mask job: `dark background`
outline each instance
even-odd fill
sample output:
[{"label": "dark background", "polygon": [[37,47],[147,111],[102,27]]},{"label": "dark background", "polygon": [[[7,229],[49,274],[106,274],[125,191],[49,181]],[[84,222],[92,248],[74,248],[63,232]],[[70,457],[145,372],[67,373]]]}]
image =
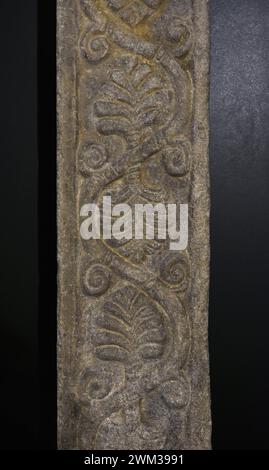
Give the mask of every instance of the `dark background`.
[{"label": "dark background", "polygon": [[[213,449],[268,449],[269,398],[269,285],[268,281],[269,255],[269,98],[269,0],[211,0],[212,49],[211,54],[211,139],[210,150],[212,198],[211,237],[210,342],[213,427]],[[56,172],[55,63],[55,1],[17,0],[0,0],[0,114],[1,118],[0,199],[1,220],[0,241],[0,328],[1,332],[0,351],[0,397],[1,449],[52,449],[56,447],[56,202],[55,176]]]}]

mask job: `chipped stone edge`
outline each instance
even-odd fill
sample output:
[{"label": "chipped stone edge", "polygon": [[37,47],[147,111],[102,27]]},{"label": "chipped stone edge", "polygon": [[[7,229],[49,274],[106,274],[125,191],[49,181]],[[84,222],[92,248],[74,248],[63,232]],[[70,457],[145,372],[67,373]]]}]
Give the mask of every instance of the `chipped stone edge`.
[{"label": "chipped stone edge", "polygon": [[[191,205],[193,209],[192,218],[193,224],[191,230],[192,236],[190,246],[190,252],[192,263],[194,259],[196,270],[192,269],[191,288],[191,301],[190,316],[192,323],[192,349],[189,370],[192,386],[192,398],[190,410],[190,438],[188,450],[211,450],[211,431],[212,425],[211,416],[208,331],[208,323],[210,264],[210,232],[209,228],[210,212],[210,186],[209,163],[209,62],[210,42],[209,19],[209,0],[194,0],[193,4],[196,29],[196,41],[194,67],[194,102],[193,155],[192,196]],[[201,138],[201,124],[205,135]]]},{"label": "chipped stone edge", "polygon": [[75,72],[78,30],[76,26],[76,2],[72,0],[57,0],[57,7],[57,225],[58,229],[57,244],[58,276],[57,341],[58,420],[58,449],[72,449],[74,445],[74,432],[72,424],[69,390],[70,377],[72,377],[72,355],[73,351],[72,344],[72,332],[75,324],[77,279],[75,265],[76,261],[77,233],[76,198],[76,170],[75,166],[76,142],[76,72]]}]

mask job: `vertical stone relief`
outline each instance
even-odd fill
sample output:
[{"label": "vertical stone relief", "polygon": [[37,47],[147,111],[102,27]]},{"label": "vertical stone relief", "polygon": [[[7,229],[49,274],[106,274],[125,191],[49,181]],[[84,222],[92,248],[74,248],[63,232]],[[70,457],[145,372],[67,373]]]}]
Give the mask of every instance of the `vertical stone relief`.
[{"label": "vertical stone relief", "polygon": [[[58,255],[59,267],[58,324],[58,416],[59,449],[140,449],[210,449],[210,410],[207,335],[207,315],[209,244],[208,226],[209,208],[208,183],[208,17],[207,0],[58,0]],[[169,251],[169,240],[107,240],[82,240],[80,236],[80,208],[87,203],[101,204],[104,196],[110,195],[113,204],[184,203],[189,203],[189,244],[184,252]]]}]

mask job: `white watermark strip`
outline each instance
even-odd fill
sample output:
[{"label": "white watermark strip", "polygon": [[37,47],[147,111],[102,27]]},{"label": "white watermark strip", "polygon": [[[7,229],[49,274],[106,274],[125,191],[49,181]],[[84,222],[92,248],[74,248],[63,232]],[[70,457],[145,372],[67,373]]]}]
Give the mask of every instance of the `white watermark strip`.
[{"label": "white watermark strip", "polygon": [[187,248],[189,231],[188,226],[188,204],[166,204],[160,203],[155,205],[149,204],[135,204],[133,208],[127,204],[117,204],[112,207],[111,196],[104,196],[101,210],[98,205],[92,203],[83,205],[80,212],[80,216],[84,218],[80,228],[80,234],[83,240],[98,239],[112,240],[112,239],[129,241],[133,239],[140,240],[144,239],[149,240],[157,239],[162,240],[170,239],[170,250],[177,251],[183,251]]}]

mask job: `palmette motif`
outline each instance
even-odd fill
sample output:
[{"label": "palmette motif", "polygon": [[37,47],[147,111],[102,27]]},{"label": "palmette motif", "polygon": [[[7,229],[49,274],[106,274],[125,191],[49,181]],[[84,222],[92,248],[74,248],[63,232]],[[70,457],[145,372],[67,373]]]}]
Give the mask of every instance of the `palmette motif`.
[{"label": "palmette motif", "polygon": [[[80,286],[78,298],[79,320],[76,326],[78,341],[71,395],[77,424],[75,447],[81,449],[182,449],[188,441],[191,394],[190,359],[192,344],[191,321],[188,306],[191,289],[191,257],[188,249],[181,253],[169,251],[169,242],[162,240],[80,240],[78,250],[78,275]],[[140,203],[188,203],[191,199],[192,185],[193,93],[193,53],[195,46],[192,1],[186,0],[77,0],[80,35],[77,48],[76,80],[78,93],[77,116],[77,186],[79,194],[79,206],[89,202],[101,205],[104,196],[110,195],[114,204],[127,203],[131,206]]]}]

